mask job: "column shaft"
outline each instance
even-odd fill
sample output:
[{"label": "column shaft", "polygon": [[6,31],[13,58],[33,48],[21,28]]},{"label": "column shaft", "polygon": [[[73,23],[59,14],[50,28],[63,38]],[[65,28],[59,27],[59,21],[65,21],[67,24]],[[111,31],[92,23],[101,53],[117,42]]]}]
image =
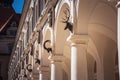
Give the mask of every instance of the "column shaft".
[{"label": "column shaft", "polygon": [[39,80],[43,80],[43,75],[41,71],[39,74]]},{"label": "column shaft", "polygon": [[55,80],[55,64],[53,63],[51,63],[51,80]]},{"label": "column shaft", "polygon": [[86,77],[88,77],[87,73],[88,75],[87,70],[87,64],[86,53],[86,49],[87,49],[85,44],[75,44],[77,45],[72,45],[71,48],[71,80],[87,80],[88,78]]},{"label": "column shaft", "polygon": [[[118,60],[119,64],[119,78],[120,76],[120,0],[117,5],[118,9],[118,16],[117,20],[118,18],[117,25],[117,31],[118,29],[117,33],[118,41],[117,39],[118,43],[118,54],[119,62]],[[120,80],[120,78],[118,79]]]},{"label": "column shaft", "polygon": [[77,80],[77,49],[75,45],[71,47],[71,80]]},{"label": "column shaft", "polygon": [[63,80],[63,72],[61,64],[61,62],[52,62],[51,65],[51,80]]}]

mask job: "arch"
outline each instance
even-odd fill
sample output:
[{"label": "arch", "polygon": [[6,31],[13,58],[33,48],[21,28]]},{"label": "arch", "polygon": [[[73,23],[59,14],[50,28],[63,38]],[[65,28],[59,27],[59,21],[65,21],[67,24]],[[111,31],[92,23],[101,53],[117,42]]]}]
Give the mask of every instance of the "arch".
[{"label": "arch", "polygon": [[107,37],[111,39],[115,42],[117,42],[117,36],[115,35],[118,35],[114,32],[113,31],[112,29],[109,29],[107,25],[96,23],[93,23],[89,24],[88,30],[90,30],[88,32],[90,33],[94,31],[94,32],[102,34]]},{"label": "arch", "polygon": [[[41,60],[40,45],[37,40],[36,38],[36,41],[34,43],[34,49],[35,47],[33,56],[34,66],[33,67],[34,71],[33,69],[34,73],[38,74],[36,73],[39,73],[39,68]],[[30,55],[29,55],[29,56],[33,57]]]},{"label": "arch", "polygon": [[56,13],[55,16],[57,19],[59,15],[62,7],[63,7],[64,4],[68,4],[66,5],[70,6],[70,1],[68,0],[61,0],[59,4],[59,5],[56,6],[55,13]]},{"label": "arch", "polygon": [[[108,80],[113,80],[113,73],[112,68],[113,70],[113,64],[114,66],[113,62],[114,58],[113,60],[114,53],[116,46],[115,47],[117,40],[117,16],[115,11],[116,11],[110,4],[105,2],[99,1],[101,3],[97,3],[93,6],[96,8],[93,8],[90,14],[88,25],[88,33],[92,40],[94,40],[94,42],[98,51],[98,53],[97,53],[99,56],[101,60],[101,65],[103,65],[102,68],[103,66],[104,79],[106,80],[110,79]],[[110,66],[108,69],[108,65]],[[110,77],[107,76],[109,75]],[[103,39],[105,40],[102,40]]]},{"label": "arch", "polygon": [[[81,34],[88,34],[89,30],[88,31],[89,24],[94,23],[98,23],[103,24],[107,26],[116,32],[116,29],[113,28],[113,26],[117,26],[116,21],[117,23],[117,17],[116,13],[117,15],[117,10],[114,6],[110,4],[106,1],[97,0],[91,1],[78,0],[77,3],[78,1],[78,7],[79,5],[78,9],[77,26],[78,24],[76,33]],[[90,4],[92,5],[88,5],[88,3]]]},{"label": "arch", "polygon": [[67,0],[62,2],[60,3],[63,3],[59,6],[58,13],[56,18],[55,27],[55,53],[60,54],[64,53],[63,52],[65,43],[67,38],[70,34],[71,33],[67,30],[64,30],[64,29],[66,25],[66,24],[61,22],[65,16],[64,10],[65,12],[66,8],[69,9],[70,7],[68,3],[69,2],[65,2],[69,0]]},{"label": "arch", "polygon": [[[68,77],[65,77],[63,76],[64,79],[68,79],[69,80],[70,78],[70,56],[67,56],[70,54],[67,52],[68,53],[65,52],[67,39],[69,35],[71,35],[69,30],[67,29],[68,30],[64,30],[64,29],[66,25],[66,24],[61,22],[65,16],[66,16],[64,12],[66,9],[70,9],[70,4],[69,0],[62,0],[60,4],[56,9],[57,9],[56,19],[55,26],[54,30],[56,30],[54,32],[55,36],[54,34],[55,39],[53,40],[55,40],[54,47],[55,45],[54,53],[57,55],[63,55],[64,59],[62,63],[63,73],[64,74]],[[71,50],[67,48],[67,51],[70,51]]]},{"label": "arch", "polygon": [[114,80],[114,73],[115,63],[115,59],[117,46],[115,42],[113,40],[109,39],[108,39],[106,43],[106,46],[104,47],[103,58],[104,74],[104,79],[107,80],[105,79]]},{"label": "arch", "polygon": [[53,36],[52,32],[53,32],[51,28],[50,28],[48,24],[44,26],[46,27],[43,28],[43,34],[44,34],[42,42],[42,56],[41,54],[42,58],[41,56],[42,60],[41,64],[45,66],[49,66],[50,63],[49,62],[48,58],[50,54],[45,50],[47,49],[44,49],[44,43],[46,40],[50,40],[50,43],[46,43],[47,48],[48,47],[52,47],[53,43]]},{"label": "arch", "polygon": [[[92,60],[94,61],[93,64],[94,65],[94,62],[96,62],[97,65],[97,73],[96,73],[97,76],[96,77],[97,77],[97,80],[104,80],[103,78],[104,78],[104,72],[103,72],[103,64],[98,52],[97,48],[95,44],[91,38],[89,38],[89,42],[88,42],[88,48],[87,48],[87,52],[88,54],[87,55],[91,56],[91,58],[94,58]],[[94,67],[94,66],[93,67]]]},{"label": "arch", "polygon": [[98,5],[95,5],[95,7],[92,11],[90,15],[90,17],[88,25],[88,33],[93,31],[93,30],[102,34],[108,37],[116,42],[117,38],[117,15],[116,10],[109,4],[104,2],[98,1],[101,2],[96,4]]}]

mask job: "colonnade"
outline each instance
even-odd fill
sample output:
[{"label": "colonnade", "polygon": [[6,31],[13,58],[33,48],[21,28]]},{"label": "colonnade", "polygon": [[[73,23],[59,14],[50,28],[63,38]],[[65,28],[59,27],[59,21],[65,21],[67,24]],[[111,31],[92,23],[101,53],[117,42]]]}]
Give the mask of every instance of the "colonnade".
[{"label": "colonnade", "polygon": [[[106,32],[97,30],[97,26],[100,26],[99,30],[105,27],[106,31],[110,31],[111,26],[106,26],[105,22],[103,23],[101,22],[102,18],[104,21],[104,15],[97,15],[96,17],[96,14],[92,15],[94,11],[94,7],[99,8],[97,9],[101,9],[101,7],[100,6],[96,7],[97,2],[96,0],[96,3],[92,2],[90,3],[94,6],[89,5],[85,5],[89,2],[81,0],[81,2],[78,0],[61,0],[59,1],[55,0],[56,1],[54,4],[54,0],[51,1],[41,1],[44,2],[44,6],[41,8],[45,7],[41,13],[40,17],[37,20],[37,17],[33,16],[33,15],[39,16],[37,15],[36,15],[39,10],[38,4],[39,0],[36,1],[32,0],[28,5],[28,11],[26,11],[26,17],[24,13],[25,20],[23,21],[24,25],[22,23],[22,29],[20,32],[24,35],[19,35],[21,42],[22,40],[21,44],[18,44],[17,43],[19,43],[19,39],[18,37],[18,42],[17,42],[16,42],[17,49],[18,50],[14,49],[16,53],[14,53],[14,50],[11,59],[9,71],[9,80],[15,79],[24,80],[24,79],[29,80],[60,80],[93,80],[91,79],[98,80],[105,80],[104,76],[105,74],[104,69],[106,69],[105,64],[105,59],[107,63],[107,61],[104,56],[106,56],[109,51],[107,52],[108,47],[107,49],[106,45],[109,47],[107,43],[107,41],[111,41],[112,42],[108,44],[114,43],[114,45],[116,44],[114,40]],[[17,53],[22,55],[19,56],[19,62],[20,64],[24,63],[25,64],[18,67],[23,70],[18,71],[18,76],[15,77],[13,73],[11,76],[11,72],[14,61],[13,60],[17,57],[14,57],[18,54]],[[120,2],[119,0],[117,5],[118,11],[118,28],[117,26],[118,34],[118,47],[119,57],[120,55],[120,24]],[[29,26],[31,25],[27,24],[32,22],[29,22],[29,18],[32,18],[35,17],[35,21],[36,21],[35,25]],[[111,7],[108,6],[108,3],[100,1],[100,5],[104,5],[112,12]],[[64,20],[62,24],[61,19],[65,20],[67,20],[63,18],[69,17],[70,18],[65,24]],[[85,11],[81,10],[80,10],[81,7],[87,11],[89,15],[83,12]],[[20,45],[23,43],[23,51],[19,53],[21,49]],[[105,39],[106,43],[104,41],[100,40],[98,40],[102,38],[103,38]],[[101,48],[101,44],[105,45],[105,48]],[[67,9],[71,9],[70,12],[66,12]],[[97,21],[98,18],[98,23],[94,21],[94,17]],[[28,64],[32,64],[31,65],[28,70]],[[34,13],[33,9],[36,11],[34,15],[33,13]],[[81,17],[86,18],[81,20]],[[111,52],[111,54],[115,54],[112,51]],[[95,10],[95,12],[100,12],[96,10]],[[96,29],[93,29],[93,27],[96,27]],[[90,55],[90,58],[86,57]],[[91,63],[88,63],[90,59]],[[86,9],[87,6],[88,10],[88,12]],[[82,2],[84,4],[79,4]],[[120,64],[120,59],[119,61],[119,66]],[[33,29],[34,30],[30,30],[28,29]],[[65,26],[68,25],[69,23],[69,26]],[[68,27],[71,26],[72,28]],[[35,61],[38,60],[38,62]],[[34,1],[34,6],[33,4]],[[90,6],[91,8],[88,7]],[[93,25],[92,27],[90,26]],[[90,64],[90,69],[89,67]],[[108,76],[107,77],[109,80]]]}]

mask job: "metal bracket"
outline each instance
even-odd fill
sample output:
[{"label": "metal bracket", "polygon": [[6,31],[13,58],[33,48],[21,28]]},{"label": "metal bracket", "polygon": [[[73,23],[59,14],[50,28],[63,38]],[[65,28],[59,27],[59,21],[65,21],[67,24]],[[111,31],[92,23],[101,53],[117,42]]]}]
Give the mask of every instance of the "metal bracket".
[{"label": "metal bracket", "polygon": [[48,43],[52,42],[50,40],[46,40],[43,45],[44,49],[49,53],[50,51],[52,54],[52,48],[48,48],[46,47],[46,43],[50,42]]}]

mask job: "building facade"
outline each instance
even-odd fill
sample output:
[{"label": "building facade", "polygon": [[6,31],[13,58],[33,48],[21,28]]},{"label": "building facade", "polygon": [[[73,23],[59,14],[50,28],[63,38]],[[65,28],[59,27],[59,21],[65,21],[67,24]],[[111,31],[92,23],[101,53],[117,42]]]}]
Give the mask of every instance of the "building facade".
[{"label": "building facade", "polygon": [[112,0],[56,0],[25,0],[25,3],[22,16],[21,15],[21,20],[19,24],[19,28],[17,34],[15,42],[10,61],[9,65],[8,80],[119,80],[118,59],[118,53],[119,53],[117,45],[119,42],[119,29],[118,27],[120,23],[120,12],[119,5],[120,1]]},{"label": "building facade", "polygon": [[18,23],[20,19],[20,15],[15,13],[12,7],[13,6],[9,6],[11,5],[9,4],[2,3],[0,0],[0,12],[2,12],[0,15],[0,80],[8,80],[8,66],[10,58],[10,57],[12,50],[13,45],[15,40],[15,36],[17,31]]}]

